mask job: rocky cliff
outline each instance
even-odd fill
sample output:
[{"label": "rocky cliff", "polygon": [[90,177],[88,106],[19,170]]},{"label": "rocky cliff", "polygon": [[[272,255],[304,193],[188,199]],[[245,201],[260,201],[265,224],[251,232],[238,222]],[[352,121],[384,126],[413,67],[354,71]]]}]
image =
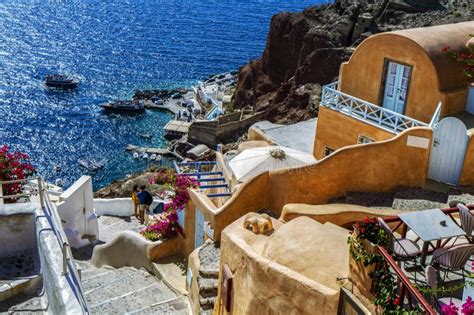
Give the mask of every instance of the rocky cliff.
[{"label": "rocky cliff", "polygon": [[265,49],[261,57],[252,61],[240,69],[236,91],[234,97],[234,108],[241,108],[250,105],[257,110],[265,110],[269,120],[281,123],[291,123],[317,116],[321,86],[336,79],[341,62],[348,60],[355,47],[366,37],[379,32],[472,20],[474,4],[468,0],[337,0],[334,3],[311,7],[300,13],[279,13],[272,18]]}]

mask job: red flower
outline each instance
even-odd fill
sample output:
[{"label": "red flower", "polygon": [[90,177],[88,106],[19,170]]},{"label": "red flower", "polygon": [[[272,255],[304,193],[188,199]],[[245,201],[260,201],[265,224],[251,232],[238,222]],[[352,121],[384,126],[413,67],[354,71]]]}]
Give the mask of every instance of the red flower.
[{"label": "red flower", "polygon": [[401,296],[397,296],[393,302],[394,305],[400,305],[401,303]]},{"label": "red flower", "polygon": [[450,47],[448,46],[444,46],[441,51],[444,52],[446,52],[450,50]]}]

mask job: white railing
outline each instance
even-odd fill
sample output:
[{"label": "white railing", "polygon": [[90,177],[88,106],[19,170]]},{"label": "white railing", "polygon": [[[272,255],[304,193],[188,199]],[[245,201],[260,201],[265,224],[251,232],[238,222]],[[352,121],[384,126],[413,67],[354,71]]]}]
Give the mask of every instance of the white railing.
[{"label": "white railing", "polygon": [[434,113],[429,125],[432,129],[436,129],[437,126],[439,122],[441,115],[442,106],[442,102],[440,101]]},{"label": "white railing", "polygon": [[[48,185],[39,175],[38,177],[19,180],[0,181],[0,204],[6,199],[12,199],[16,200],[20,198],[30,198],[38,195],[40,203],[42,209],[60,246],[62,252],[63,270],[62,275],[67,278],[72,290],[82,309],[84,314],[89,314],[87,303],[84,296],[80,282],[80,277],[81,271],[77,266],[74,260],[69,243],[62,227],[62,221],[60,217],[55,204],[51,202],[47,189]],[[11,195],[3,195],[3,186],[10,184],[17,184],[19,183],[30,183],[22,193]]]},{"label": "white railing", "polygon": [[392,133],[397,134],[409,128],[420,126],[426,127],[430,125],[417,120],[400,114],[382,107],[375,105],[342,92],[338,90],[339,81],[337,81],[323,87],[323,89],[321,105],[357,119],[369,124],[376,126]]}]

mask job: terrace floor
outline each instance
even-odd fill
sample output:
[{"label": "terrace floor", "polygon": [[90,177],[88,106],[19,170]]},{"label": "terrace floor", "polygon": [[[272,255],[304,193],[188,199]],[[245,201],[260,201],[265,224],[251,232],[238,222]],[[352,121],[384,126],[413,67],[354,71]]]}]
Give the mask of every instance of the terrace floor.
[{"label": "terrace floor", "polygon": [[463,202],[467,204],[474,204],[474,186],[460,187],[456,187],[431,181],[428,181],[424,187],[398,187],[392,191],[388,192],[348,192],[346,196],[330,199],[327,203],[342,203],[351,204],[382,209],[409,210],[421,210],[437,208],[445,208],[449,207],[449,203],[456,201]]}]

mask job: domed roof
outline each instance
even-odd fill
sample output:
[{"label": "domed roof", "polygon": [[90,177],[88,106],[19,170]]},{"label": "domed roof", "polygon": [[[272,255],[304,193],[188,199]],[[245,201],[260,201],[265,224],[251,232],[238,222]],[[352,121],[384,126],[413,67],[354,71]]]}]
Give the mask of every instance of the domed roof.
[{"label": "domed roof", "polygon": [[439,81],[439,87],[441,91],[445,91],[462,88],[466,86],[467,80],[463,73],[461,64],[452,60],[446,52],[442,51],[444,47],[449,47],[454,50],[459,51],[467,50],[466,45],[470,38],[469,34],[474,34],[474,21],[442,25],[410,29],[384,33],[374,36],[374,38],[378,36],[387,36],[395,35],[404,37],[414,42],[424,50],[431,60],[437,72]]}]

